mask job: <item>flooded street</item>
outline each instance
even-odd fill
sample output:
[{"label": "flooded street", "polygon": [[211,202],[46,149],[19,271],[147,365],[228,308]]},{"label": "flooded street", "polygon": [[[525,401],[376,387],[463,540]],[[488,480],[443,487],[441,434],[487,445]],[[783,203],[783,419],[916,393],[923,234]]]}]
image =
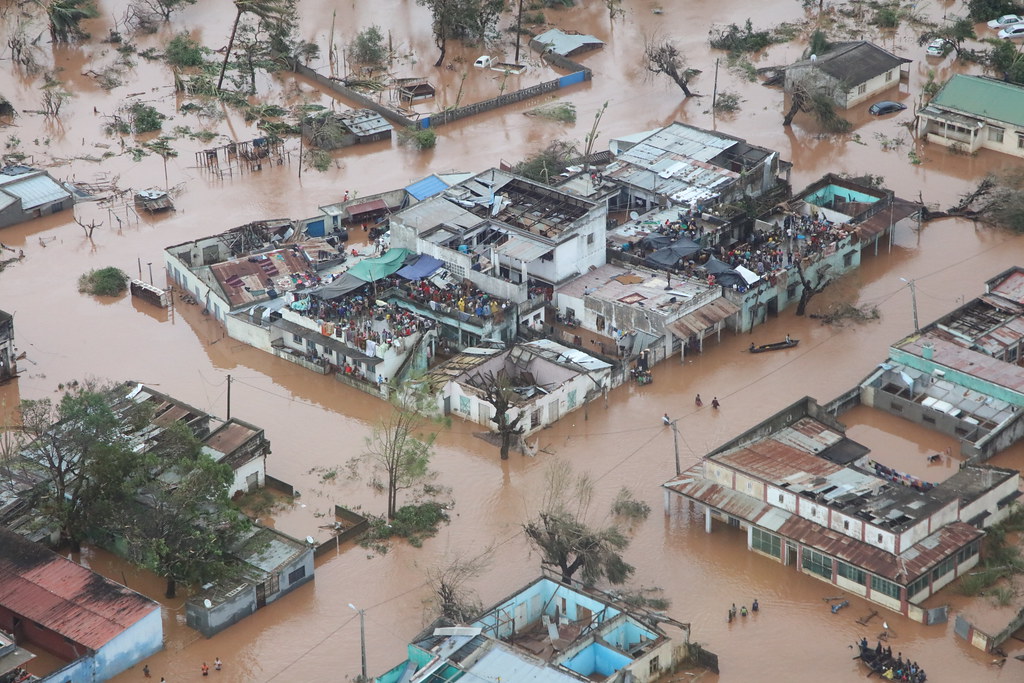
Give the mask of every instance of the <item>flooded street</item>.
[{"label": "flooded street", "polygon": [[[676,619],[692,623],[693,637],[721,656],[721,681],[852,681],[865,675],[847,645],[881,631],[884,617],[894,650],[910,653],[936,681],[1023,681],[1022,643],[1006,642],[1011,657],[1002,669],[989,667],[990,657],[954,637],[952,623],[928,628],[892,613],[877,616],[866,628],[855,622],[872,608],[864,599],[833,615],[822,598],[837,594],[836,588],[745,550],[743,533],[716,524],[710,536],[677,500],[666,515],[660,485],[674,474],[672,435],[659,416],[680,417],[681,450],[685,469],[704,453],[807,394],[824,403],[859,381],[884,359],[888,345],[912,331],[911,294],[900,277],[917,281],[917,306],[922,325],[982,291],[984,281],[1024,257],[1024,237],[945,220],[897,234],[892,249],[865,255],[861,269],[832,284],[810,304],[812,313],[841,302],[877,305],[881,320],[841,328],[794,316],[792,308],[746,335],[707,340],[704,353],[654,368],[654,384],[625,385],[539,434],[541,455],[500,461],[497,450],[472,434],[479,429],[457,418],[439,437],[433,464],[452,491],[452,521],[419,549],[398,544],[383,557],[353,545],[318,561],[315,580],[209,640],[184,626],[183,600],[162,600],[163,580],[128,567],[103,551],[85,550],[81,560],[109,576],[164,603],[165,650],[146,661],[157,679],[165,675],[169,683],[198,678],[200,663],[224,659],[223,682],[352,680],[359,673],[359,619],[348,603],[364,610],[370,674],[384,672],[405,658],[405,645],[432,617],[424,569],[453,556],[474,557],[492,548],[489,571],[476,583],[485,605],[538,575],[539,555],[531,552],[520,525],[538,509],[546,466],[554,456],[566,459],[598,482],[595,510],[605,509],[623,485],[651,505],[652,516],[634,528],[626,560],[637,566],[634,585],[662,587]],[[603,3],[547,15],[550,24],[594,34],[609,44],[579,60],[594,71],[593,81],[558,92],[577,106],[574,126],[522,116],[541,98],[441,127],[437,148],[423,154],[391,142],[369,144],[336,152],[336,166],[323,174],[306,168],[299,179],[298,140],[288,140],[290,163],[218,178],[195,166],[194,151],[222,143],[179,138],[166,166],[171,187],[181,185],[176,214],[139,220],[121,205],[79,204],[74,215],[84,223],[101,223],[90,240],[68,212],[4,229],[2,240],[27,258],[0,274],[0,308],[14,313],[22,378],[0,390],[4,404],[55,395],[58,384],[84,376],[137,380],[222,417],[226,411],[227,374],[232,384],[231,414],[265,429],[273,450],[267,471],[303,493],[291,509],[279,511],[274,525],[299,538],[327,533],[318,528],[335,503],[382,512],[384,500],[352,480],[321,482],[311,468],[341,466],[361,449],[385,404],[326,377],[227,339],[218,323],[182,303],[172,312],[126,298],[101,300],[77,293],[77,277],[91,268],[112,266],[164,286],[162,248],[263,218],[311,216],[347,191],[369,196],[439,171],[476,170],[519,159],[561,136],[581,143],[599,106],[608,101],[597,150],[607,139],[679,120],[747,138],[793,162],[793,188],[800,189],[826,172],[875,173],[904,198],[951,205],[986,172],[1010,166],[1010,158],[984,151],[975,158],[924,148],[920,166],[908,162],[910,112],[871,121],[863,108],[850,112],[860,143],[850,136],[820,138],[806,116],[784,130],[782,92],[752,82],[726,68],[724,56],[707,49],[706,28],[725,17],[757,26],[808,20],[799,1],[753,4],[627,0],[625,17],[610,23]],[[168,132],[175,124],[199,127],[196,116],[181,114],[166,64],[139,59],[126,84],[107,93],[84,73],[90,60],[112,59],[110,47],[94,40],[82,46],[53,48],[41,41],[42,57],[62,67],[67,88],[75,93],[59,123],[24,112],[2,134],[18,137],[30,160],[60,178],[94,182],[101,173],[124,188],[164,186],[164,166],[157,155],[135,162],[103,133],[103,121],[131,92],[175,118],[163,125]],[[378,22],[414,56],[399,75],[427,75],[446,88],[437,105],[453,101],[462,73],[430,66],[436,58],[427,12],[412,0],[302,0],[304,36],[325,46],[335,7],[339,39],[350,40],[356,29]],[[947,476],[954,463],[924,466],[921,455],[955,445],[903,421],[857,409],[843,419],[880,460],[924,477]],[[685,101],[670,82],[649,79],[640,61],[644,36],[672,35],[702,73],[693,84],[705,97]],[[138,40],[137,47],[158,46],[186,27],[207,46],[223,46],[234,14],[231,4],[202,2],[175,16],[172,25]],[[0,75],[0,91],[20,110],[38,108],[38,81],[8,68]],[[330,101],[289,73],[259,82],[275,102]],[[912,32],[902,30],[883,44],[916,59],[904,89],[910,105],[928,74]],[[718,89],[739,92],[743,101],[739,113],[716,119],[709,111],[715,59],[722,58]],[[210,124],[220,134],[246,141],[261,134],[234,112]],[[755,66],[783,64],[797,59],[806,41],[771,47]],[[793,336],[800,347],[771,355],[743,353],[749,344]],[[491,79],[467,77],[467,96],[492,97],[500,86]],[[732,624],[725,622],[728,604],[761,603],[761,612]],[[95,38],[121,13],[124,3],[100,2],[106,18],[89,22]],[[999,455],[992,463],[1024,467],[1024,446]],[[875,135],[902,136],[908,141],[895,151],[883,151]],[[694,408],[693,395],[718,396],[723,408]],[[480,50],[453,46],[448,58],[464,57],[468,65]],[[963,11],[961,2],[923,11]],[[139,681],[138,668],[114,680]],[[116,152],[101,164],[85,158]]]}]

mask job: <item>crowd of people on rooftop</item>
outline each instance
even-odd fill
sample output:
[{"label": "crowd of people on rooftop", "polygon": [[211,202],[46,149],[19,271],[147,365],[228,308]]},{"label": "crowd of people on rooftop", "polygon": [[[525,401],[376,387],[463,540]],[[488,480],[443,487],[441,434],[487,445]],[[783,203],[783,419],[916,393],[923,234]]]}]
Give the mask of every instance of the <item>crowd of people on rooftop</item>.
[{"label": "crowd of people on rooftop", "polygon": [[446,307],[470,315],[485,319],[492,318],[499,323],[503,321],[510,304],[507,300],[501,300],[486,293],[468,281],[464,281],[460,284],[440,287],[426,279],[417,281],[398,280],[395,284],[408,298],[436,310],[440,307]]}]

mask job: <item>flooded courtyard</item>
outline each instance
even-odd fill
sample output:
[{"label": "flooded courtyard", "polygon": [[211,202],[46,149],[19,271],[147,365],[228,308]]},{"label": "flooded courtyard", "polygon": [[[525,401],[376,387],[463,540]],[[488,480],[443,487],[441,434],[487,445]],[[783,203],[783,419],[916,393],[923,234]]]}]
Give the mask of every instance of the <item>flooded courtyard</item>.
[{"label": "flooded courtyard", "polygon": [[[893,649],[908,653],[936,680],[1018,681],[1024,678],[1023,645],[1011,639],[1004,668],[990,666],[990,657],[953,635],[953,625],[922,626],[890,612],[856,623],[873,609],[864,599],[833,615],[824,600],[839,590],[746,550],[744,532],[718,524],[705,535],[701,516],[674,500],[667,510],[660,485],[674,474],[672,431],[663,426],[660,415],[678,417],[683,469],[708,451],[803,396],[826,402],[861,380],[884,358],[890,344],[913,330],[911,293],[901,278],[916,281],[920,322],[926,323],[981,292],[984,280],[1021,261],[1024,238],[950,219],[903,231],[811,302],[812,313],[838,303],[877,306],[880,320],[838,327],[794,315],[792,307],[748,334],[707,341],[703,355],[674,357],[654,367],[654,383],[618,389],[539,433],[540,455],[499,460],[497,449],[476,436],[479,426],[456,419],[439,436],[432,465],[451,489],[451,522],[419,549],[398,543],[384,556],[350,545],[317,561],[316,580],[209,640],[185,626],[183,599],[162,599],[164,582],[99,550],[86,549],[80,561],[164,604],[165,650],[146,661],[152,673],[173,683],[198,677],[201,662],[222,658],[224,682],[353,680],[360,672],[359,616],[348,605],[365,610],[368,671],[383,673],[405,658],[405,644],[433,618],[424,571],[447,558],[492,554],[477,593],[487,605],[537,576],[540,564],[520,526],[539,508],[546,465],[562,457],[597,481],[595,509],[603,509],[626,485],[654,510],[647,520],[633,526],[625,559],[638,567],[633,583],[658,588],[672,601],[669,614],[692,625],[693,637],[721,657],[721,681],[853,680],[865,675],[849,647],[863,635],[872,641],[887,620]],[[222,416],[232,375],[231,414],[265,429],[273,450],[267,472],[296,486],[302,496],[274,515],[272,524],[297,538],[327,534],[321,527],[336,503],[380,513],[384,501],[359,481],[322,481],[313,468],[341,467],[362,448],[386,405],[328,377],[317,375],[226,337],[220,325],[189,303],[165,312],[126,296],[114,301],[78,294],[75,282],[85,270],[113,265],[162,287],[162,249],[262,218],[306,217],[350,191],[363,196],[402,186],[435,171],[478,171],[505,161],[516,161],[559,137],[581,141],[605,101],[598,150],[611,138],[678,121],[729,133],[779,152],[793,164],[792,187],[800,189],[826,172],[874,173],[901,197],[947,207],[986,173],[1014,162],[983,150],[976,157],[923,147],[916,166],[907,157],[910,114],[870,120],[863,108],[849,113],[859,136],[820,136],[806,118],[784,130],[782,93],[726,69],[724,56],[707,49],[710,24],[750,18],[757,27],[812,18],[796,1],[762,3],[625,1],[626,16],[610,22],[602,2],[569,11],[546,11],[550,24],[597,35],[608,44],[579,60],[594,71],[594,80],[557,93],[575,104],[579,119],[568,125],[522,116],[534,99],[439,128],[437,149],[423,153],[390,142],[361,145],[338,152],[327,173],[307,169],[299,177],[298,141],[288,140],[289,157],[280,167],[219,176],[195,165],[196,140],[181,139],[179,155],[167,161],[168,183],[184,190],[176,198],[177,212],[161,217],[136,216],[122,206],[78,205],[78,221],[100,223],[90,239],[67,212],[3,230],[2,241],[27,257],[0,274],[0,308],[14,313],[21,379],[0,389],[8,408],[19,400],[55,396],[59,384],[84,377],[132,379]],[[2,134],[17,135],[30,160],[60,179],[117,178],[120,187],[164,186],[164,164],[153,154],[137,162],[122,153],[96,162],[120,143],[102,132],[104,117],[133,92],[174,117],[164,128],[197,121],[181,112],[168,67],[140,59],[126,84],[108,93],[84,72],[111,47],[97,42],[52,48],[43,56],[60,68],[73,96],[59,122],[22,114]],[[412,75],[428,74],[449,98],[479,50],[454,45],[448,58],[463,58],[457,70],[435,69],[428,13],[411,0],[302,1],[304,38],[326,45],[332,11],[339,35],[377,22],[412,56],[404,68]],[[954,442],[891,417],[859,408],[844,417],[853,437],[889,464],[937,481],[956,469],[953,460],[928,465],[924,455],[953,447]],[[702,73],[692,85],[706,97],[684,100],[668,81],[651,80],[639,60],[645,35],[671,34]],[[178,30],[188,29],[207,46],[224,44],[234,9],[228,4],[199,3],[174,16],[173,23],[137,45],[161,45]],[[929,70],[913,31],[900,29],[881,43],[916,60],[899,96],[912,105]],[[330,100],[302,79],[286,73],[260,82],[272,100]],[[10,68],[0,75],[0,91],[19,108],[34,109],[38,80]],[[715,60],[721,58],[718,89],[739,92],[741,110],[717,118],[709,111]],[[260,133],[231,110],[211,125],[219,134],[246,141]],[[800,57],[806,40],[771,47],[756,65],[785,64]],[[800,338],[800,347],[763,356],[743,353],[751,342]],[[494,96],[495,77],[473,72],[466,97]],[[740,621],[727,623],[729,604],[759,600],[762,611]],[[104,36],[121,3],[100,3],[107,18],[89,22],[93,36]],[[1024,444],[1003,452],[991,464],[1024,467]],[[894,151],[883,151],[875,135],[902,136],[908,140]],[[720,411],[694,407],[693,396],[719,397]],[[938,4],[931,13],[963,12],[962,2]],[[139,668],[120,675],[118,681],[140,680]],[[42,656],[35,664],[42,672],[56,663]]]}]

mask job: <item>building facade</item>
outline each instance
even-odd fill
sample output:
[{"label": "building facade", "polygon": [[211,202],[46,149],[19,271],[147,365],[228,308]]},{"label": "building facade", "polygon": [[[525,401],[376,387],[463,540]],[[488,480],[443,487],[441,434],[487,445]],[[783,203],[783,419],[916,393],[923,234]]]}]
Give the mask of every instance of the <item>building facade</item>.
[{"label": "building facade", "polygon": [[792,94],[798,87],[811,92],[825,92],[841,108],[848,109],[900,84],[902,75],[902,67],[912,60],[899,57],[871,43],[865,41],[839,42],[822,55],[813,55],[808,59],[799,61],[785,68],[785,91]]},{"label": "building facade", "polygon": [[916,620],[929,624],[945,619],[945,613],[925,610],[919,604],[978,563],[982,528],[995,523],[1007,515],[1018,494],[1019,472],[970,464],[937,486],[919,481],[874,462],[865,447],[847,438],[843,426],[812,399],[806,397],[707,455],[702,462],[665,484],[667,509],[673,509],[673,496],[705,510],[705,529],[710,533],[714,518],[747,531],[747,548]]},{"label": "building facade", "polygon": [[0,311],[0,384],[16,377],[18,373],[16,355],[13,315],[4,311]]},{"label": "building facade", "polygon": [[954,74],[927,105],[918,111],[917,134],[920,139],[973,154],[982,148],[1024,158],[1024,87],[999,80],[982,76]]},{"label": "building facade", "polygon": [[21,166],[14,166],[0,170],[0,228],[6,227],[44,216],[61,212],[74,207],[74,197],[72,193],[51,177],[48,172]]}]

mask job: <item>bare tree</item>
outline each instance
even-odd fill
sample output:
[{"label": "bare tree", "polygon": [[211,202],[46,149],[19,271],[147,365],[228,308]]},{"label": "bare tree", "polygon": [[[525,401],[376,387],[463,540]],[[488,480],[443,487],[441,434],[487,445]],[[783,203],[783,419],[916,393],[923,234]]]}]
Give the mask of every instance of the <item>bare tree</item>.
[{"label": "bare tree", "polygon": [[578,571],[584,584],[592,584],[603,578],[615,585],[625,583],[636,569],[622,559],[621,552],[629,545],[629,538],[614,524],[599,526],[591,524],[587,519],[593,495],[593,482],[587,474],[576,475],[565,461],[555,460],[546,471],[546,487],[541,509],[537,517],[523,525],[526,535],[541,553],[542,564],[556,568],[563,583],[570,584]]},{"label": "bare tree", "polygon": [[496,426],[496,430],[501,438],[500,455],[502,460],[508,460],[510,449],[515,440],[525,431],[520,424],[525,415],[525,411],[518,411],[514,417],[509,417],[519,395],[515,392],[515,386],[508,374],[502,371],[498,373],[490,372],[482,374],[478,373],[468,379],[468,383],[481,392],[480,398],[492,406],[495,413],[491,420]]},{"label": "bare tree", "polygon": [[645,39],[644,53],[645,67],[652,74],[663,74],[671,78],[687,97],[695,96],[688,87],[689,80],[701,72],[687,67],[685,56],[672,39]]},{"label": "bare tree", "polygon": [[488,548],[481,554],[473,558],[455,557],[433,566],[426,571],[427,582],[431,588],[435,605],[442,616],[456,623],[467,623],[476,617],[482,610],[482,604],[475,592],[468,585],[485,571],[490,562],[492,549]]},{"label": "bare tree", "polygon": [[804,273],[801,261],[797,258],[796,265],[797,272],[801,282],[802,288],[800,299],[795,314],[801,316],[805,314],[806,308],[813,296],[821,292],[829,284],[830,280],[823,278],[829,267],[828,265],[822,265],[818,270],[815,284],[811,283]]}]

